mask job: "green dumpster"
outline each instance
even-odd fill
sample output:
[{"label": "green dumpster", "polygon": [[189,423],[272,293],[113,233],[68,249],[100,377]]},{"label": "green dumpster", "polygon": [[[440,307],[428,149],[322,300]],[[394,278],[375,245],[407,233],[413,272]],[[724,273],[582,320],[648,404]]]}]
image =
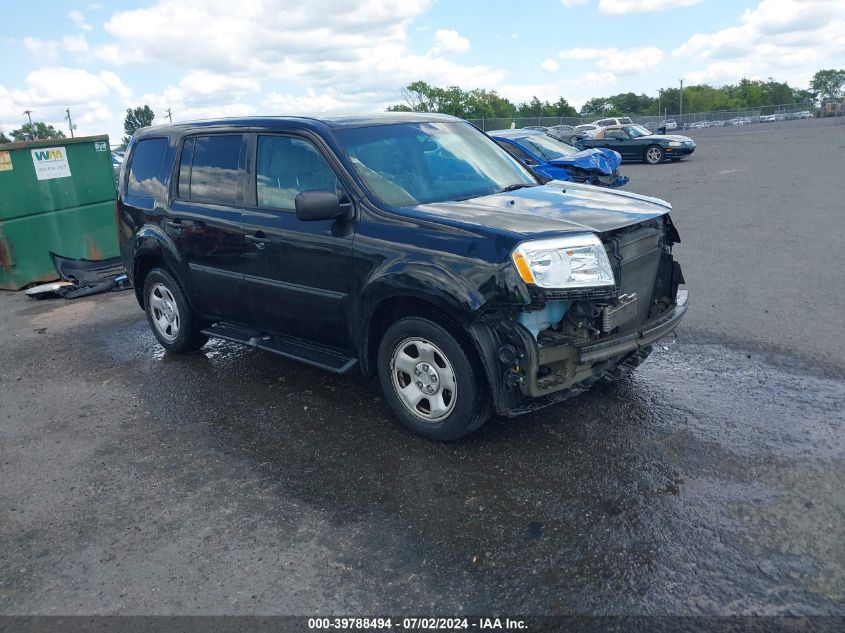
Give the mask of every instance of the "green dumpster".
[{"label": "green dumpster", "polygon": [[115,184],[108,136],[98,136],[0,144],[0,288],[18,290],[32,283],[52,280],[58,277],[49,255],[50,251],[72,258],[100,259],[117,256],[118,250],[115,220]]}]

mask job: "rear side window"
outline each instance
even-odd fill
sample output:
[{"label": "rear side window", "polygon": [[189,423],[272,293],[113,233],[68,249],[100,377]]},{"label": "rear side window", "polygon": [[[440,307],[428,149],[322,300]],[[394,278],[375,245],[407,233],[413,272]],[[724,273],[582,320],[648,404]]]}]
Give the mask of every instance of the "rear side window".
[{"label": "rear side window", "polygon": [[136,144],[132,154],[127,190],[128,194],[132,195],[155,198],[160,200],[164,198],[165,190],[163,169],[165,156],[169,143],[168,139],[164,138],[143,139]]},{"label": "rear side window", "polygon": [[242,135],[215,135],[195,137],[185,142],[180,160],[179,183],[178,191],[180,198],[209,203],[229,205],[237,204],[240,184],[239,163],[242,140]]}]

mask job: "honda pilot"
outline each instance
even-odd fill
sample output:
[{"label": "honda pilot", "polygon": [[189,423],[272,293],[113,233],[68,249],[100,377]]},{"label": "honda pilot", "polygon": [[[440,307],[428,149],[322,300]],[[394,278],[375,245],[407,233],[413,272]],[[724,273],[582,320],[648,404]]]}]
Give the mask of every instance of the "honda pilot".
[{"label": "honda pilot", "polygon": [[544,181],[466,121],[443,115],[392,113],[328,118],[278,117],[215,120],[143,128],[132,137],[121,172],[116,207],[121,255],[153,334],[165,349],[175,353],[196,352],[212,337],[244,344],[341,375],[356,372],[378,377],[388,405],[402,424],[426,438],[451,441],[477,429],[493,414],[514,416],[564,400],[600,381],[616,380],[646,359],[654,343],[675,328],[688,308],[683,276],[671,250],[681,240],[669,216],[670,204],[657,199],[569,182]]}]

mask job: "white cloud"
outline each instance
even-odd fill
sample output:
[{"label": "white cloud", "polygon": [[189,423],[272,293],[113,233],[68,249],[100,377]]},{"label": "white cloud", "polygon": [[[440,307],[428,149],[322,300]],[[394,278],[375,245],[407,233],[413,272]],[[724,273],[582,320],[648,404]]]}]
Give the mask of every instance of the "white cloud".
[{"label": "white cloud", "polygon": [[743,77],[764,79],[771,76],[798,86],[805,86],[814,71],[828,64],[840,65],[845,47],[845,3],[822,0],[762,0],[757,7],[744,11],[736,25],[710,33],[697,33],[672,52],[673,56],[684,61],[689,65],[699,62],[699,69],[687,72],[685,78],[692,83],[709,82],[713,83],[734,82]]},{"label": "white cloud", "polygon": [[260,83],[255,79],[244,77],[237,77],[202,70],[190,72],[184,76],[177,87],[169,87],[164,92],[165,97],[174,102],[186,103],[198,105],[205,104],[214,104],[227,101],[238,102],[249,93],[256,93],[261,91]]},{"label": "white cloud", "polygon": [[78,35],[65,35],[59,40],[42,40],[26,36],[23,40],[24,47],[37,59],[42,61],[46,61],[58,59],[61,53],[81,54],[89,51],[90,46],[84,34]]},{"label": "white cloud", "polygon": [[703,0],[599,0],[599,12],[603,14],[622,14],[652,12],[657,12],[690,6],[700,3]]},{"label": "white cloud", "polygon": [[560,68],[558,62],[550,58],[546,58],[541,64],[541,68],[547,71],[552,72],[556,71]]},{"label": "white cloud", "polygon": [[664,54],[660,49],[653,47],[628,48],[627,49],[609,48],[602,49],[592,48],[577,48],[561,51],[558,56],[563,59],[570,59],[580,61],[593,61],[600,70],[617,74],[641,74],[652,70],[662,62]]},{"label": "white cloud", "polygon": [[87,52],[90,48],[87,40],[84,35],[80,35],[76,36],[72,35],[67,35],[62,38],[62,47],[66,52],[78,54]]},{"label": "white cloud", "polygon": [[323,60],[352,61],[360,58],[370,47],[403,46],[410,21],[428,10],[431,0],[314,0],[306,4],[246,3],[234,5],[228,0],[160,0],[146,8],[116,12],[103,26],[116,40],[116,46],[106,51],[104,58],[111,57],[118,65],[158,61],[190,68],[245,73],[269,69],[285,60],[312,62]]},{"label": "white cloud", "polygon": [[[165,64],[183,69],[186,74],[182,82],[160,94],[183,104],[237,101],[254,88],[246,79],[256,82],[269,94],[284,95],[312,92],[320,98],[342,94],[344,101],[360,103],[370,109],[398,101],[398,89],[419,78],[438,85],[460,85],[467,88],[488,87],[502,80],[504,73],[488,66],[460,64],[451,58],[470,49],[470,41],[452,29],[436,30],[432,49],[422,54],[409,50],[408,33],[413,20],[428,11],[432,0],[319,0],[291,6],[248,2],[235,6],[228,0],[159,0],[147,8],[116,12],[103,27],[115,39],[91,53],[98,59],[119,65]],[[189,80],[198,73],[205,73],[215,85],[227,77],[234,81],[234,94],[227,98],[226,89],[202,91],[201,82]]]},{"label": "white cloud", "polygon": [[436,43],[435,50],[438,52],[451,53],[455,53],[459,54],[467,52],[470,48],[470,44],[469,40],[459,35],[456,30],[440,29],[435,32],[435,39]]},{"label": "white cloud", "polygon": [[561,4],[566,8],[570,8],[581,5],[585,4],[588,0],[560,0]]},{"label": "white cloud", "polygon": [[33,106],[63,106],[83,103],[109,96],[109,86],[102,78],[82,69],[62,67],[51,67],[37,70],[29,74],[25,81],[28,86],[26,90],[17,90],[12,92],[13,97],[16,102],[29,104]]},{"label": "white cloud", "polygon": [[68,15],[73,22],[80,28],[85,31],[89,31],[93,28],[85,20],[84,16],[81,12],[77,10],[72,10]]}]

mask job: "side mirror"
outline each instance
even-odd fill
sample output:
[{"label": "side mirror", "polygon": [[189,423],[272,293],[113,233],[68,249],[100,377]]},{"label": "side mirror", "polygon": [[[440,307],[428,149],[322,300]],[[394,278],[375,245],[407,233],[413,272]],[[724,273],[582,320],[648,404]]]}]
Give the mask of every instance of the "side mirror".
[{"label": "side mirror", "polygon": [[345,213],[345,210],[341,207],[340,200],[336,193],[325,190],[311,190],[298,193],[295,198],[295,207],[297,218],[302,221],[316,221],[334,219],[339,217]]}]

